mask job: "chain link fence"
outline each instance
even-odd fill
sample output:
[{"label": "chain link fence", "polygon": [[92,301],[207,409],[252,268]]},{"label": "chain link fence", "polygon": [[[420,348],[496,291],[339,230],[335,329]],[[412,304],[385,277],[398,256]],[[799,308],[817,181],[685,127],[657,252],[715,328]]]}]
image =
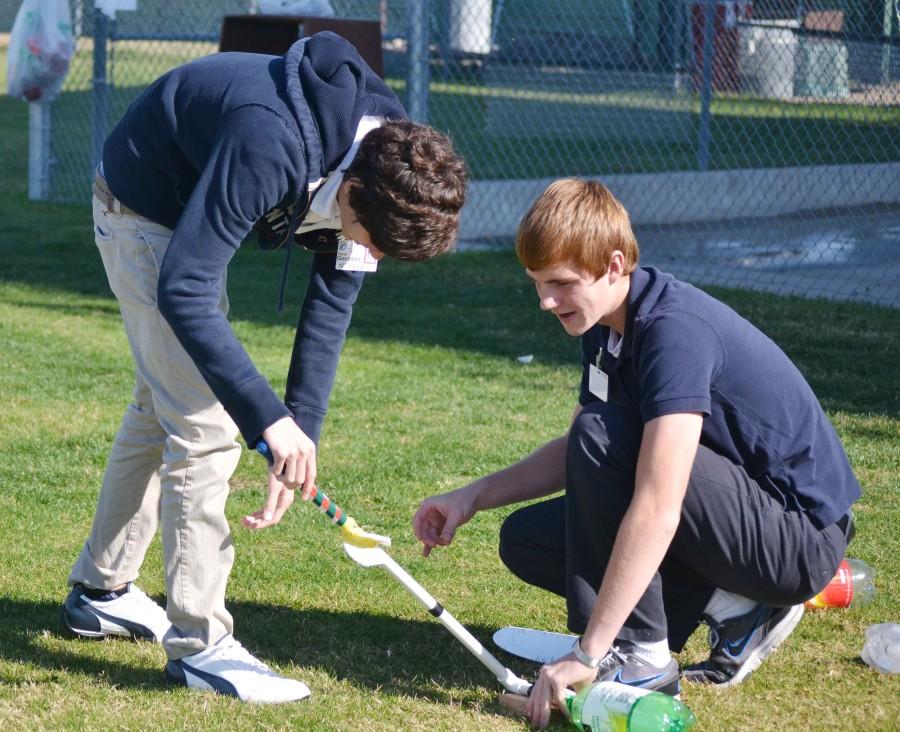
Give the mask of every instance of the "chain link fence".
[{"label": "chain link fence", "polygon": [[[642,248],[642,260],[699,283],[726,285],[795,295],[860,300],[900,308],[900,0],[330,0],[335,17],[377,20],[381,29],[385,76],[415,118],[450,132],[470,165],[474,178],[461,232],[463,246],[508,246],[523,211],[553,178],[575,175],[602,180],[630,209]],[[171,67],[217,50],[223,15],[257,12],[256,1],[185,0],[176,6],[163,0],[137,0],[137,12],[119,12],[114,22],[97,13],[92,2],[72,1],[78,48],[63,93],[53,105],[46,126],[51,130],[44,193],[53,200],[86,200],[98,150],[107,131],[146,84]],[[0,0],[0,30],[8,30],[18,3]]]}]

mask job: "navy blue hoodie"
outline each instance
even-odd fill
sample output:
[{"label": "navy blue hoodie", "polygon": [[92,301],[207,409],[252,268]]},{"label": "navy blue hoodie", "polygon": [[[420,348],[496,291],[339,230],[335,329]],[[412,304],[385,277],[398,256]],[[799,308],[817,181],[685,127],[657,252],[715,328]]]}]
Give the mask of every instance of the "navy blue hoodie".
[{"label": "navy blue hoodie", "polygon": [[251,447],[267,427],[290,413],[310,438],[317,442],[354,302],[362,283],[362,273],[336,271],[334,255],[315,255],[295,340],[285,399],[279,398],[253,364],[218,307],[228,263],[255,223],[276,206],[306,201],[308,190],[337,166],[352,143],[360,118],[366,114],[401,120],[407,117],[398,99],[345,40],[328,31],[296,42],[283,57],[241,53],[219,53],[176,68],[153,83],[129,108],[104,144],[103,171],[112,193],[128,208],[175,231],[160,270],[158,308]]}]

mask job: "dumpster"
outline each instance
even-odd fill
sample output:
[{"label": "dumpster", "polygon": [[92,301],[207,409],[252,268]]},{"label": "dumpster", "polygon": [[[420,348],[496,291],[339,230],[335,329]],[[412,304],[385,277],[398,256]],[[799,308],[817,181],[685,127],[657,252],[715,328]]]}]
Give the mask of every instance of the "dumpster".
[{"label": "dumpster", "polygon": [[803,25],[806,32],[800,36],[798,52],[795,91],[796,95],[801,96],[823,98],[845,98],[849,96],[849,68],[848,49],[843,37],[844,23],[844,13],[840,10],[807,12]]},{"label": "dumpster", "polygon": [[219,51],[241,51],[282,55],[300,37],[309,36],[321,31],[331,31],[341,36],[354,45],[362,57],[379,77],[384,75],[381,31],[379,22],[374,20],[341,19],[332,17],[307,17],[283,15],[246,14],[224,16],[221,29]]},{"label": "dumpster", "polygon": [[749,21],[740,25],[740,44],[739,65],[742,91],[759,97],[781,99],[789,99],[793,97],[798,53],[797,20]]}]

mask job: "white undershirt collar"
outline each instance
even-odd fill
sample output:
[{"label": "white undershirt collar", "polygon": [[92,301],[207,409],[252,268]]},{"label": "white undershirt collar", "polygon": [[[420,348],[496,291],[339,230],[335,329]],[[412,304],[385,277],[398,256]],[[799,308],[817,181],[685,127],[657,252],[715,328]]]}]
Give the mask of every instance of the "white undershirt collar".
[{"label": "white undershirt collar", "polygon": [[352,144],[338,166],[326,177],[324,181],[314,194],[308,213],[295,231],[299,233],[325,228],[339,230],[342,226],[339,206],[337,200],[337,195],[344,178],[344,174],[354,159],[362,139],[370,131],[384,124],[384,117],[363,116],[360,121]]}]

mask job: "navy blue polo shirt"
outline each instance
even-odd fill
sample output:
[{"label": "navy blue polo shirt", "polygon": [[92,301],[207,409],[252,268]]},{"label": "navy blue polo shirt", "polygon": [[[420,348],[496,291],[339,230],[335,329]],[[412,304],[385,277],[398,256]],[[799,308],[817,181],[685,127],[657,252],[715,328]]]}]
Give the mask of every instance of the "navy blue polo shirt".
[{"label": "navy blue polo shirt", "polygon": [[582,407],[600,399],[590,391],[589,369],[597,364],[608,377],[608,401],[638,412],[644,423],[665,414],[697,412],[704,416],[700,443],[739,465],[766,490],[778,496],[788,510],[804,510],[820,529],[842,517],[862,492],[837,435],[804,377],[780,348],[761,331],[724,304],[696,288],[652,267],[641,267],[631,274],[624,336],[619,345],[617,358],[609,349],[609,327],[596,325],[582,336],[584,364],[580,396]]}]

